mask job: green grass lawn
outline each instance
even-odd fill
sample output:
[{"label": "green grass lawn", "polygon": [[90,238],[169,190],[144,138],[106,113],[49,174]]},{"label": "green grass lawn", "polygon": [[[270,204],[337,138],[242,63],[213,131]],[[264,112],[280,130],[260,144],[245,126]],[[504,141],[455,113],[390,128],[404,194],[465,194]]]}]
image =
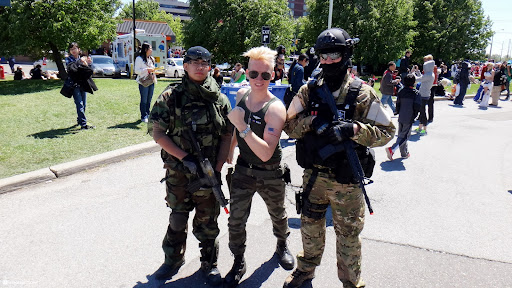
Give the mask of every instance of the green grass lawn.
[{"label": "green grass lawn", "polygon": [[[33,80],[11,81],[8,76],[6,81],[0,81],[0,105],[2,113],[0,113],[0,179],[18,174],[35,170],[128,146],[153,140],[147,133],[147,124],[140,121],[138,84],[134,80],[124,79],[94,79],[99,89],[93,94],[88,94],[86,116],[90,125],[95,125],[97,129],[89,130],[81,130],[76,124],[76,110],[73,100],[62,96],[59,92],[63,82],[59,80]],[[155,88],[152,103],[171,81],[170,79],[160,78]]]}]

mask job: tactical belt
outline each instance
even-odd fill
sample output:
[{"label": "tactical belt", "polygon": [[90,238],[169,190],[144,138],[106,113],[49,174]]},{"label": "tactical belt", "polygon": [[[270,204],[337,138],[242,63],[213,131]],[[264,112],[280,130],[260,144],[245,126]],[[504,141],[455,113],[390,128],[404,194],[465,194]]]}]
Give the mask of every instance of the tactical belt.
[{"label": "tactical belt", "polygon": [[239,165],[247,168],[264,171],[275,170],[279,168],[280,167],[280,163],[268,164],[262,164],[256,165],[258,164],[252,164],[247,162],[243,159],[242,158],[238,158],[237,163]]},{"label": "tactical belt", "polygon": [[[240,157],[235,167],[235,171],[237,171],[248,176],[257,178],[270,179],[274,179],[282,177],[283,171],[280,166],[280,163],[269,165],[250,165],[244,161],[240,161]],[[247,166],[243,165],[246,164]],[[269,169],[263,169],[268,168]]]}]

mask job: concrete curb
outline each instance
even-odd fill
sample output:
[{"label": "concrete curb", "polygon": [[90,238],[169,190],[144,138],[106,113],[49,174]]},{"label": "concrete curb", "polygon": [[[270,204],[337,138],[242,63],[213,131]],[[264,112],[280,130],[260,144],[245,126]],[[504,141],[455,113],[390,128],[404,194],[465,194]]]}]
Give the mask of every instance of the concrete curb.
[{"label": "concrete curb", "polygon": [[34,171],[25,173],[2,179],[0,179],[0,194],[10,192],[25,187],[81,172],[86,170],[132,158],[159,151],[161,149],[159,145],[153,141],[143,143],[119,149],[70,162],[64,163]]}]

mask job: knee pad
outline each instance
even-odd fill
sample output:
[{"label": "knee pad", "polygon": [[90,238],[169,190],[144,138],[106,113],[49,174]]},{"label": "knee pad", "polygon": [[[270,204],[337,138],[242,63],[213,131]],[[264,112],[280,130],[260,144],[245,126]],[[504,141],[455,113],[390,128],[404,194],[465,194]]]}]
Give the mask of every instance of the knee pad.
[{"label": "knee pad", "polygon": [[311,203],[307,198],[304,202],[304,206],[302,209],[302,213],[303,215],[316,220],[322,219],[325,217],[327,208],[328,208],[328,204],[319,204]]},{"label": "knee pad", "polygon": [[189,214],[188,212],[176,212],[172,211],[170,215],[169,220],[170,225],[172,230],[177,231],[184,231],[187,225]]}]

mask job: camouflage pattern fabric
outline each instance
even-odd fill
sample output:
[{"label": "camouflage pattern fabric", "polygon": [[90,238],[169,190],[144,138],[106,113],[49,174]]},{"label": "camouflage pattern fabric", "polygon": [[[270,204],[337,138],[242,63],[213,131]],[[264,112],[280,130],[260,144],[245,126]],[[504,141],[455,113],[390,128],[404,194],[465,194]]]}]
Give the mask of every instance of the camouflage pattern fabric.
[{"label": "camouflage pattern fabric", "polygon": [[[158,125],[176,145],[188,153],[197,156],[188,138],[183,136],[185,129],[193,129],[204,156],[209,159],[211,163],[216,163],[221,135],[230,134],[233,128],[226,115],[232,110],[229,101],[225,95],[220,93],[220,89],[213,78],[208,76],[203,84],[197,84],[184,77],[183,83],[173,88],[167,87],[157,100],[152,108],[148,125],[148,133],[152,135],[154,126]],[[196,192],[190,193],[186,189],[190,182],[197,180],[197,176],[189,173],[180,160],[171,155],[162,149],[161,154],[166,172],[166,197],[167,205],[175,212],[181,212],[186,214],[196,208],[193,223],[193,234],[203,244],[214,242],[219,233],[217,221],[220,209],[211,189],[202,188]],[[171,266],[183,258],[186,248],[187,228],[182,231],[174,231],[169,224],[162,246],[165,254],[165,263]]]},{"label": "camouflage pattern fabric", "polygon": [[[234,173],[232,179],[230,190],[230,216],[228,221],[229,233],[229,248],[234,255],[243,255],[246,247],[246,224],[250,213],[253,196],[257,191],[264,201],[267,207],[273,226],[273,233],[279,240],[286,241],[290,232],[288,226],[287,215],[284,204],[285,196],[285,184],[281,177],[257,177],[249,176],[241,172],[240,166],[236,164]],[[268,170],[269,174],[276,173],[272,170]]]},{"label": "camouflage pattern fabric", "polygon": [[[340,280],[344,281],[348,280],[357,287],[365,286],[360,278],[361,268],[361,242],[359,236],[364,226],[365,204],[360,187],[356,184],[341,184],[336,182],[334,174],[330,174],[319,172],[313,188],[309,196],[309,201],[314,204],[330,204],[332,211],[332,218],[337,239],[336,244],[336,249],[338,272],[338,276]],[[301,231],[303,247],[304,251],[298,254],[297,269],[307,272],[314,271],[316,266],[320,265],[325,245],[326,223],[325,217],[321,219],[314,219],[301,215]],[[312,173],[312,169],[306,169],[303,176],[304,188],[308,181]]]},{"label": "camouflage pattern fabric", "polygon": [[[338,272],[338,278],[343,282],[345,287],[364,287],[364,282],[360,279],[361,261],[361,243],[359,237],[364,225],[364,218],[365,204],[361,190],[357,184],[341,184],[337,182],[334,174],[319,173],[308,199],[314,204],[330,204],[331,206],[336,237]],[[396,129],[392,122],[383,124],[367,118],[373,103],[381,104],[374,89],[368,85],[363,84],[357,97],[353,120],[361,129],[351,139],[355,142],[367,147],[376,147],[384,145],[393,139]],[[297,269],[304,271],[312,271],[320,264],[325,244],[325,217],[321,219],[312,219],[301,215],[301,231],[304,251],[299,253],[297,257],[298,261]],[[292,138],[301,139],[307,133],[313,133],[311,126],[313,116],[306,114],[310,91],[307,85],[303,85],[292,101],[298,101],[304,110],[293,108],[298,112],[295,116],[290,113],[292,104],[288,110],[284,131]],[[350,85],[354,80],[350,75],[346,74],[336,103],[344,103]],[[305,169],[303,179],[305,188],[313,170]]]},{"label": "camouflage pattern fabric", "polygon": [[[217,219],[220,212],[220,207],[213,194],[212,189],[201,189],[193,193],[186,192],[186,187],[189,183],[188,178],[191,176],[176,170],[168,169],[166,173],[167,180],[166,183],[166,198],[167,204],[174,212],[191,212],[195,207],[195,215],[193,221],[193,235],[202,243],[208,242],[208,240],[215,240],[219,233]],[[183,231],[174,231],[169,224],[162,246],[165,254],[165,263],[172,266],[183,258],[186,250],[187,228]]]}]

